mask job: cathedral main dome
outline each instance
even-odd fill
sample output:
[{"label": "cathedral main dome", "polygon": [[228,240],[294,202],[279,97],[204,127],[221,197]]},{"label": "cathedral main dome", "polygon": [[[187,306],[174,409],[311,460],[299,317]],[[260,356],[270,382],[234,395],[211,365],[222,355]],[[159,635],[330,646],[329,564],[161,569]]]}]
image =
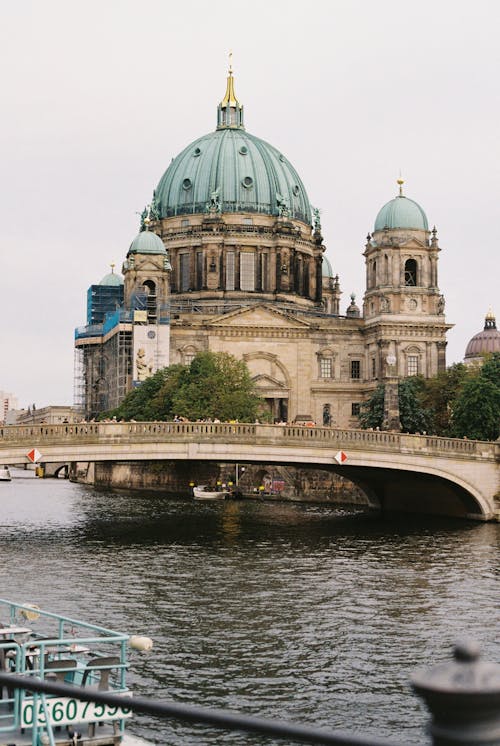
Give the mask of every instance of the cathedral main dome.
[{"label": "cathedral main dome", "polygon": [[243,108],[235,97],[233,77],[230,71],[225,97],[218,108],[218,125],[216,130],[199,138],[186,147],[171,163],[162,177],[155,192],[156,206],[161,219],[181,215],[206,213],[215,203],[221,213],[258,213],[275,216],[284,214],[311,225],[311,209],[305,188],[296,170],[280,151],[266,142],[246,132],[243,125]]}]

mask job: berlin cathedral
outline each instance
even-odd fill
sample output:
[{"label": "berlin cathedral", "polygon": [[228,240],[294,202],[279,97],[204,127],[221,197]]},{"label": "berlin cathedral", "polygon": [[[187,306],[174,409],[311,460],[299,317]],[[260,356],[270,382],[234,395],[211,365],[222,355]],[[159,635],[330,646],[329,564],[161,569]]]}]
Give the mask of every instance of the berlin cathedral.
[{"label": "berlin cathedral", "polygon": [[340,307],[340,281],[326,258],[319,211],[312,209],[301,178],[284,153],[244,129],[244,108],[236,97],[233,73],[229,70],[225,95],[217,108],[216,129],[190,143],[168,166],[141,217],[141,229],[130,245],[120,274],[113,271],[87,290],[87,324],[75,330],[75,402],[89,419],[120,404],[126,393],[159,369],[174,363],[188,364],[199,351],[226,351],[245,362],[273,421],[309,421],[337,427],[357,427],[361,402],[387,377],[432,376],[445,369],[446,331],[444,300],[438,285],[438,242],[436,229],[429,230],[426,214],[418,204],[404,194],[401,179],[397,195],[380,209],[364,246],[366,286],[361,310],[353,298],[342,314]]}]

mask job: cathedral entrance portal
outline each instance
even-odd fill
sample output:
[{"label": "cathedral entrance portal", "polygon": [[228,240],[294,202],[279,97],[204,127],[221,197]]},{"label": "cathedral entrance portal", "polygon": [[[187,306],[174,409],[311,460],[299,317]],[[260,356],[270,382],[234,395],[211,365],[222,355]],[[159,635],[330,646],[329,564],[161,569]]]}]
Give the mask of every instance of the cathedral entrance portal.
[{"label": "cathedral entrance portal", "polygon": [[288,418],[288,398],[270,398],[266,397],[265,400],[267,408],[271,415],[273,423],[280,422],[286,422]]}]

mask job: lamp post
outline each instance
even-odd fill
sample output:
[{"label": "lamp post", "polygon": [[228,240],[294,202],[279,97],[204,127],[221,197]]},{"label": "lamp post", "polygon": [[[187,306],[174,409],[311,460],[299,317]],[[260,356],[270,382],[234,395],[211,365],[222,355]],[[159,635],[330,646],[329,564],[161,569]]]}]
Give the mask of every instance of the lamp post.
[{"label": "lamp post", "polygon": [[396,364],[397,360],[395,355],[389,354],[386,358],[386,369],[384,387],[384,415],[382,425],[383,430],[401,431],[401,427],[399,405],[399,389],[398,378],[396,370]]}]

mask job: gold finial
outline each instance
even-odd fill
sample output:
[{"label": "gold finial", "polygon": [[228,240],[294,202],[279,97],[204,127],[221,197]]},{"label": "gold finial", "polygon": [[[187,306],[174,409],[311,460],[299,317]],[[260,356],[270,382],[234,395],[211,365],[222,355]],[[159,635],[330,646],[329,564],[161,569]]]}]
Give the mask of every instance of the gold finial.
[{"label": "gold finial", "polygon": [[401,174],[400,176],[397,180],[397,182],[399,186],[399,196],[403,196],[403,188],[404,181],[401,177]]},{"label": "gold finial", "polygon": [[239,102],[236,97],[234,89],[234,82],[232,64],[232,56],[233,54],[231,50],[229,53],[229,70],[228,74],[226,92],[221,104],[222,107],[235,107],[240,106]]},{"label": "gold finial", "polygon": [[115,263],[111,263],[110,266],[111,268],[111,272],[114,273]]}]

